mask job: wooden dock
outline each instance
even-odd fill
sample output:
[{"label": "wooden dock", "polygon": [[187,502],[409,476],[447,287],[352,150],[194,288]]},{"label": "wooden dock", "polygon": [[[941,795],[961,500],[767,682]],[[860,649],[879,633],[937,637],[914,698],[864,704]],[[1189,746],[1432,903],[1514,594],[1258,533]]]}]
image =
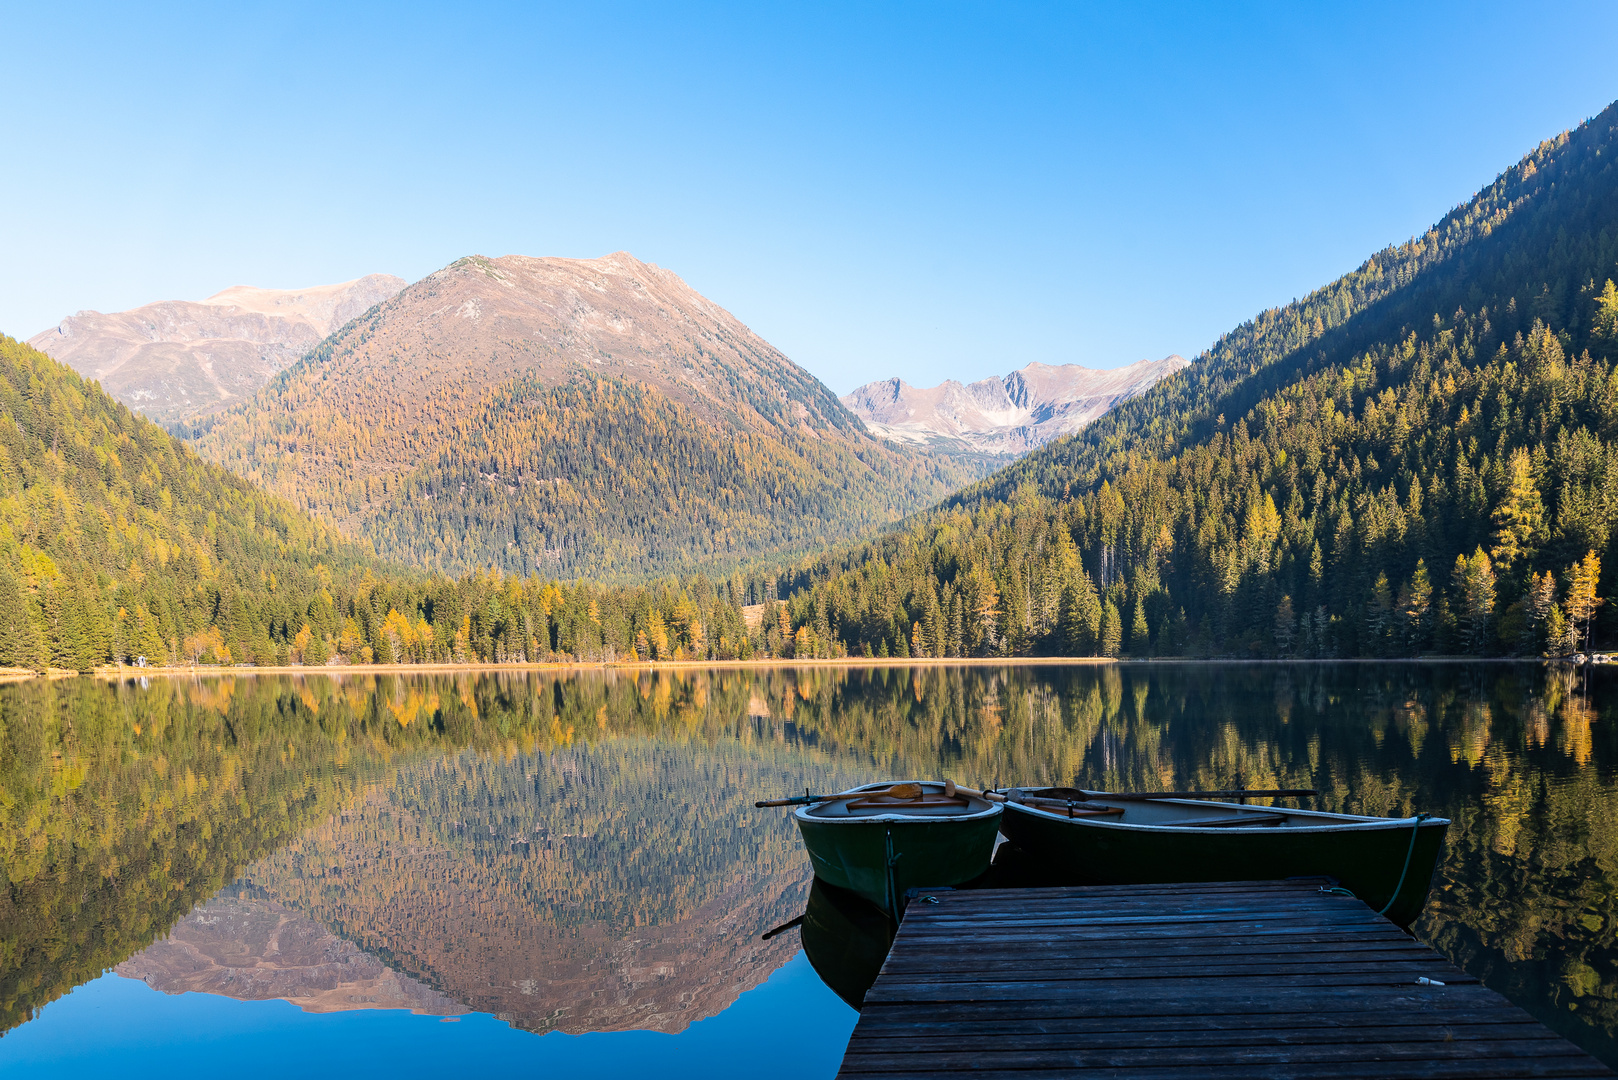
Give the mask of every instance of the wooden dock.
[{"label": "wooden dock", "polygon": [[[1088,888],[942,891],[912,902],[878,979],[867,995],[838,1076],[903,1080],[969,1071],[984,1077],[1205,1078],[1585,1077],[1615,1074],[1352,897],[1322,892],[1317,882],[1246,882]],[[1419,985],[1423,976],[1445,985]]]}]

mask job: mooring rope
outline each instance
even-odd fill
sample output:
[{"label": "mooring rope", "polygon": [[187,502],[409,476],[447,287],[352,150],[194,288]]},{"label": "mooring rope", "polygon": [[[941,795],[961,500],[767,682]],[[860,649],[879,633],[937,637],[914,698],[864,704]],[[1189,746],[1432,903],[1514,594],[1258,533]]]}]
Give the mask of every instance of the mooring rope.
[{"label": "mooring rope", "polygon": [[1397,900],[1407,876],[1410,865],[1417,836],[1422,822],[1432,816],[1424,812],[1415,816],[1410,842],[1407,851],[1407,855],[1397,884],[1387,904],[1378,912],[1378,916],[1385,916]]}]

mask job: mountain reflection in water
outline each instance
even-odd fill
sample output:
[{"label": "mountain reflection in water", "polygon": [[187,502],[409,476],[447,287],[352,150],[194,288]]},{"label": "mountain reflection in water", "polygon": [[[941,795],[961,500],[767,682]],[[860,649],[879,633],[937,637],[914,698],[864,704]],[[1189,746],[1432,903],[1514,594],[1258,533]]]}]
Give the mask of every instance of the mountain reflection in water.
[{"label": "mountain reflection in water", "polygon": [[[1079,783],[1101,788],[1319,787],[1319,809],[1398,815],[1425,810],[1454,820],[1439,877],[1417,934],[1607,1062],[1618,1060],[1618,741],[1605,697],[1616,676],[1527,665],[1151,665],[1097,667],[809,669],[382,677],[358,674],[153,681],[148,688],[82,679],[0,688],[0,1023],[13,1028],[50,1001],[112,967],[157,989],[288,1000],[308,1010],[399,1008],[438,1016],[485,1011],[529,1031],[680,1030],[727,1007],[797,951],[792,932],[762,943],[758,934],[805,911],[808,867],[788,812],[753,810],[754,798],[888,777],[952,776],[967,783]],[[843,998],[857,1001],[861,956],[831,972],[818,933],[832,908],[812,907],[803,942]]]},{"label": "mountain reflection in water", "polygon": [[801,909],[811,874],[781,825],[754,831],[749,792],[783,783],[773,742],[751,749],[630,737],[586,748],[501,758],[468,753],[399,768],[395,780],[253,867],[246,877],[261,890],[471,1008],[532,1031],[682,1030],[695,1020],[714,1015],[791,958],[796,947],[789,939],[760,942],[759,928]]},{"label": "mountain reflection in water", "polygon": [[113,969],[119,975],[141,981],[164,993],[211,993],[247,1001],[280,999],[313,1013],[368,1009],[403,1009],[422,1015],[457,1016],[472,1011],[438,992],[400,974],[308,918],[281,905],[233,890],[196,907],[162,939]]}]

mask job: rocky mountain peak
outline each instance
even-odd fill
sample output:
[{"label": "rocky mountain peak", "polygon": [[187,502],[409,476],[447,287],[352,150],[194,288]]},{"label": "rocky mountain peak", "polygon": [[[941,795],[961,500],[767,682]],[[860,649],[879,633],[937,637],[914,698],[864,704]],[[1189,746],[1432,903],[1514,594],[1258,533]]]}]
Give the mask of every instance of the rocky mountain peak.
[{"label": "rocky mountain peak", "polygon": [[1181,356],[1173,355],[1157,361],[1143,360],[1120,368],[1099,370],[1075,365],[1050,365],[1034,362],[1006,375],[963,384],[951,379],[931,388],[916,388],[896,378],[866,384],[840,399],[877,437],[936,449],[1018,455],[1082,428],[1121,401],[1136,396],[1189,364]]}]

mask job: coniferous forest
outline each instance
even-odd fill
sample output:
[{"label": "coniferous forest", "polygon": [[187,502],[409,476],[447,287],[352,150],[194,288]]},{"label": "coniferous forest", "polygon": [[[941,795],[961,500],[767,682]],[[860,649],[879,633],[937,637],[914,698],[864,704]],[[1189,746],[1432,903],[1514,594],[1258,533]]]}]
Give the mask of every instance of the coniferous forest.
[{"label": "coniferous forest", "polygon": [[1602,639],[1613,572],[1608,550],[1618,511],[1618,196],[1618,106],[1546,143],[1421,237],[1375,255],[1353,273],[1284,308],[1268,311],[1223,338],[1191,367],[1070,438],[1042,449],[884,539],[801,566],[792,581],[792,619],[852,648],[930,656],[1022,653],[1319,657],[1565,653]]},{"label": "coniferous forest", "polygon": [[[1614,617],[1612,536],[1618,508],[1618,105],[1573,131],[1546,142],[1422,236],[1378,253],[1343,278],[1231,331],[1187,369],[1093,423],[879,536],[786,566],[759,562],[725,580],[699,576],[609,586],[479,571],[455,578],[381,563],[366,541],[352,541],[198,456],[64,367],[10,338],[0,342],[0,666],[88,668],[109,662],[303,664],[388,662],[1060,655],[1291,657],[1562,654],[1606,643]],[[500,565],[485,541],[447,535],[432,542],[466,564]],[[564,394],[624,396],[623,388],[595,383]],[[630,529],[632,505],[608,515]],[[663,537],[672,549],[702,538]]]}]

